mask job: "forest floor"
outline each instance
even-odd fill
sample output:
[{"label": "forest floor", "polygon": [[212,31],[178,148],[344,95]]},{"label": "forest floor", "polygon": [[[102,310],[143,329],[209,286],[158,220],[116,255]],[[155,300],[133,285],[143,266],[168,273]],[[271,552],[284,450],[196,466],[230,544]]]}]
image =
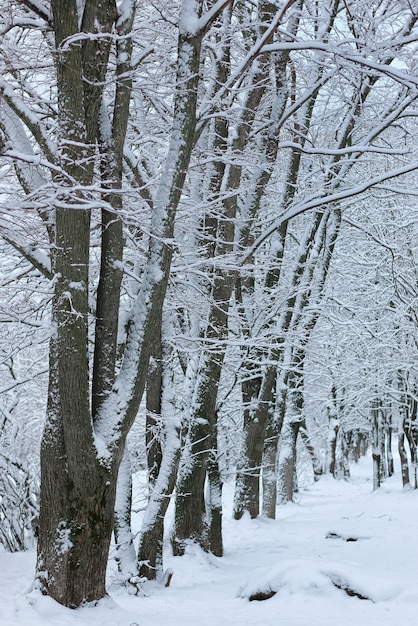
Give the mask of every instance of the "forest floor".
[{"label": "forest floor", "polygon": [[[296,502],[278,508],[277,519],[233,520],[231,515],[232,485],[225,488],[226,513],[224,520],[224,558],[215,558],[192,546],[183,557],[172,557],[167,543],[165,566],[175,570],[170,588],[147,583],[141,596],[129,596],[125,588],[118,586],[114,562],[109,567],[109,597],[95,606],[72,610],[64,608],[31,588],[35,559],[34,551],[15,554],[0,551],[0,624],[7,626],[223,626],[394,626],[416,626],[418,611],[418,491],[402,491],[399,469],[377,492],[372,492],[370,458],[352,466],[352,482],[336,481],[328,476],[300,490]],[[265,601],[249,601],[251,595],[276,593]]]}]

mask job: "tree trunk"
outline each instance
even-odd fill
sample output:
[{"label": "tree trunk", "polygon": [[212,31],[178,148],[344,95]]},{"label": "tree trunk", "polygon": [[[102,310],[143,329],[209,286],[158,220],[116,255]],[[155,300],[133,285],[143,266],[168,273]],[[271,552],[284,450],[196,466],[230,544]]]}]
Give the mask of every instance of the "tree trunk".
[{"label": "tree trunk", "polygon": [[338,418],[336,394],[336,390],[334,386],[331,391],[331,397],[328,406],[328,426],[327,449],[327,471],[335,478],[337,478],[338,470],[338,462],[337,458],[339,433],[340,427],[340,422]]},{"label": "tree trunk", "polygon": [[278,504],[284,504],[293,501],[295,489],[295,481],[297,450],[297,438],[302,421],[296,420],[285,419],[282,429],[280,441],[278,467]]},{"label": "tree trunk", "polygon": [[271,519],[275,519],[277,496],[277,473],[276,469],[277,451],[279,436],[268,430],[264,446],[262,474],[263,499],[262,508],[263,515]]},{"label": "tree trunk", "polygon": [[407,454],[405,446],[405,436],[404,432],[400,432],[398,436],[398,448],[401,465],[402,484],[404,488],[410,486],[409,463]]},{"label": "tree trunk", "polygon": [[392,437],[393,429],[392,416],[390,413],[387,423],[387,435],[386,456],[387,472],[389,477],[394,474],[394,462],[392,448]]},{"label": "tree trunk", "polygon": [[[260,508],[260,480],[263,457],[265,435],[268,423],[272,418],[272,413],[274,409],[274,403],[276,376],[276,367],[270,365],[264,379],[253,378],[248,381],[244,381],[242,386],[245,409],[244,410],[244,434],[243,449],[238,463],[234,499],[234,518],[240,520],[246,510],[252,519],[258,516]],[[256,401],[256,409],[251,407]]]},{"label": "tree trunk", "polygon": [[[107,469],[99,465],[94,457],[86,458],[83,448],[74,448],[71,452],[73,459],[69,462],[64,430],[61,420],[57,419],[59,394],[52,393],[51,384],[56,381],[56,365],[51,358],[51,376],[48,412],[49,416],[42,439],[41,460],[41,481],[38,550],[38,567],[37,576],[42,592],[64,605],[74,609],[84,603],[98,600],[106,595],[105,579],[110,541],[113,525],[116,479],[112,469]],[[77,464],[79,471],[74,470]]]},{"label": "tree trunk", "polygon": [[379,417],[379,401],[377,400],[373,400],[372,409],[372,446],[373,474],[373,490],[379,489],[381,485],[382,476],[381,463],[382,465],[380,440],[381,438],[381,425]]},{"label": "tree trunk", "polygon": [[139,537],[138,560],[139,576],[145,577],[150,580],[163,578],[163,556],[164,520],[176,482],[180,455],[180,426],[177,420],[172,377],[172,363],[173,353],[171,349],[163,349],[160,335],[159,346],[155,346],[153,361],[148,377],[147,400],[147,451],[150,494]]},{"label": "tree trunk", "polygon": [[411,484],[415,490],[418,486],[417,468],[418,464],[418,449],[416,439],[413,431],[410,425],[408,423],[404,431],[409,444],[411,463],[411,471],[412,479]]},{"label": "tree trunk", "polygon": [[188,542],[196,542],[207,552],[209,548],[204,488],[205,483],[207,462],[209,454],[210,437],[208,421],[203,418],[199,420],[194,420],[189,433],[189,439],[183,452],[181,465],[176,487],[176,497],[175,520],[171,541],[174,555],[179,556],[184,554]]},{"label": "tree trunk", "polygon": [[[69,484],[66,464],[62,458],[58,464],[54,464],[46,451],[46,446],[44,442],[43,451],[41,500],[53,503],[47,510],[41,505],[39,524],[38,555],[38,576],[42,591],[65,606],[75,608],[87,602],[96,601],[106,595],[105,579],[110,541],[113,525],[114,489],[115,480],[109,485],[108,476],[94,482],[93,490],[80,490]],[[48,569],[42,569],[43,563],[48,564]],[[54,445],[53,453],[54,457],[57,449]]]},{"label": "tree trunk", "polygon": [[[98,129],[98,115],[107,68],[107,58],[102,46],[103,42],[112,42],[112,37],[83,37],[83,43],[75,45],[71,38],[80,35],[78,4],[75,0],[51,0],[56,45],[60,153],[63,175],[58,182],[54,255],[52,266],[56,278],[53,305],[53,326],[55,333],[51,342],[47,419],[41,449],[41,481],[37,577],[43,592],[67,606],[74,607],[104,597],[108,553],[113,526],[117,476],[128,432],[134,421],[142,398],[154,334],[159,329],[173,251],[165,242],[173,238],[174,220],[190,159],[195,132],[201,41],[205,31],[193,32],[179,29],[177,71],[172,133],[161,181],[156,192],[156,211],[152,213],[151,238],[141,289],[132,308],[128,326],[124,358],[113,386],[103,381],[103,389],[94,389],[96,415],[92,415],[90,407],[89,300],[90,196]],[[98,3],[86,2],[81,28],[87,33],[112,29],[116,18],[116,2],[104,0]],[[102,315],[99,326],[104,323],[100,351],[107,352],[106,345],[116,345],[113,333],[105,330],[115,326],[115,317]],[[202,0],[182,3],[181,25],[192,15],[197,20],[202,10]],[[116,370],[114,362],[106,364],[108,373]],[[110,293],[104,284],[99,290],[101,294]],[[116,144],[124,139],[118,135],[113,138]],[[103,259],[103,278],[108,263]],[[99,369],[95,366],[95,375],[99,377]],[[117,148],[114,154],[117,163]]]},{"label": "tree trunk", "polygon": [[[163,550],[164,518],[166,507],[161,507],[161,503],[156,504],[158,499],[163,500],[162,487],[156,492],[156,483],[161,470],[163,455],[163,423],[162,406],[163,384],[163,357],[162,334],[160,329],[153,346],[153,352],[151,356],[147,381],[146,398],[146,442],[148,473],[148,481],[150,493],[146,515],[148,519],[151,509],[155,509],[152,523],[147,519],[141,531],[138,554],[139,575],[151,580],[155,579],[162,573],[163,565]],[[165,491],[169,485],[165,485]]]},{"label": "tree trunk", "polygon": [[208,463],[208,489],[207,504],[209,515],[209,526],[208,531],[209,549],[214,555],[219,557],[223,556],[222,514],[222,491],[223,483],[220,471],[217,453],[217,446],[213,444]]},{"label": "tree trunk", "polygon": [[134,538],[131,527],[132,489],[132,473],[128,449],[126,448],[124,454],[119,470],[116,493],[114,531],[116,547],[116,561],[118,565],[118,569],[122,576],[125,582],[136,576],[136,555],[134,545]]},{"label": "tree trunk", "polygon": [[302,440],[309,455],[311,459],[312,463],[314,477],[314,481],[317,481],[323,474],[323,468],[314,448],[311,442],[307,431],[305,419],[303,421],[300,428],[301,441]]},{"label": "tree trunk", "polygon": [[149,499],[148,505],[145,513],[139,538],[138,559],[139,576],[144,576],[150,580],[161,577],[163,570],[163,552],[164,520],[170,501],[170,497],[173,492],[177,476],[180,454],[180,446],[178,429],[174,427],[175,433],[171,428],[166,436],[166,443],[159,474],[153,486]]}]

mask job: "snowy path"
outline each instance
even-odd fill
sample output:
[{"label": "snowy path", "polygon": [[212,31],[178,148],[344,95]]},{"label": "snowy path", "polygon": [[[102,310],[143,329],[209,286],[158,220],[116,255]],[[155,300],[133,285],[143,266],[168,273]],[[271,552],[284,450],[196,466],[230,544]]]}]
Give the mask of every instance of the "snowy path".
[{"label": "snowy path", "polygon": [[[0,551],[0,624],[7,626],[65,626],[71,624],[82,626],[161,626],[332,626],[415,626],[418,621],[418,588],[416,566],[418,559],[418,491],[402,492],[399,474],[387,481],[379,493],[371,493],[371,482],[363,477],[371,472],[370,461],[364,460],[360,466],[353,468],[354,480],[352,484],[325,478],[299,493],[299,503],[280,507],[277,521],[263,519],[234,521],[226,514],[224,525],[225,557],[218,559],[193,548],[182,558],[166,557],[166,566],[175,569],[171,588],[150,587],[145,589],[147,597],[128,596],[124,590],[110,585],[112,597],[95,608],[85,608],[74,611],[65,609],[36,593],[25,594],[31,583],[34,561],[34,554],[10,555]],[[247,600],[248,595],[267,588],[276,591],[274,597],[261,602]],[[334,585],[348,586],[369,600],[352,597]],[[226,500],[230,503],[231,487],[226,489]],[[327,538],[333,532],[337,537]]]}]

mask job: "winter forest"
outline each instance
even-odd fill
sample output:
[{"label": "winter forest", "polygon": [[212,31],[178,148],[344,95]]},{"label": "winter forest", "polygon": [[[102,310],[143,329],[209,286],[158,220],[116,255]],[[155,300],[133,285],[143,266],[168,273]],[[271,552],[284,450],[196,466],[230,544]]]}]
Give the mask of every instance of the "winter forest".
[{"label": "winter forest", "polygon": [[[279,521],[306,485],[349,489],[352,473],[368,457],[369,494],[380,493],[391,480],[412,497],[418,485],[418,211],[418,5],[412,0],[33,0],[0,0],[0,555],[36,550],[35,588],[65,607],[76,608],[107,597],[106,576],[110,555],[121,586],[136,598],[150,581],[168,587],[172,573],[164,556],[179,557],[197,549],[210,558],[224,556],[224,522],[247,525]],[[231,506],[225,511],[224,490],[231,494]],[[140,511],[141,523],[134,528],[132,518]]]}]

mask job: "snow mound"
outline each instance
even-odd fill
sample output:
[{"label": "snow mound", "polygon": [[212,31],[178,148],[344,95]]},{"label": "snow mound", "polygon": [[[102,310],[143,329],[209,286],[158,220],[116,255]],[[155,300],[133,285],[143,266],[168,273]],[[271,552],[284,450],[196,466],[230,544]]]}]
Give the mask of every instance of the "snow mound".
[{"label": "snow mound", "polygon": [[268,599],[281,592],[285,592],[292,595],[296,594],[323,595],[332,592],[340,593],[344,592],[349,596],[355,597],[375,603],[391,600],[401,594],[405,587],[405,581],[391,580],[374,570],[350,564],[341,564],[330,561],[315,560],[284,560],[278,565],[268,569],[263,568],[254,571],[245,584],[241,586],[238,592],[238,597],[254,600],[263,600]]}]

